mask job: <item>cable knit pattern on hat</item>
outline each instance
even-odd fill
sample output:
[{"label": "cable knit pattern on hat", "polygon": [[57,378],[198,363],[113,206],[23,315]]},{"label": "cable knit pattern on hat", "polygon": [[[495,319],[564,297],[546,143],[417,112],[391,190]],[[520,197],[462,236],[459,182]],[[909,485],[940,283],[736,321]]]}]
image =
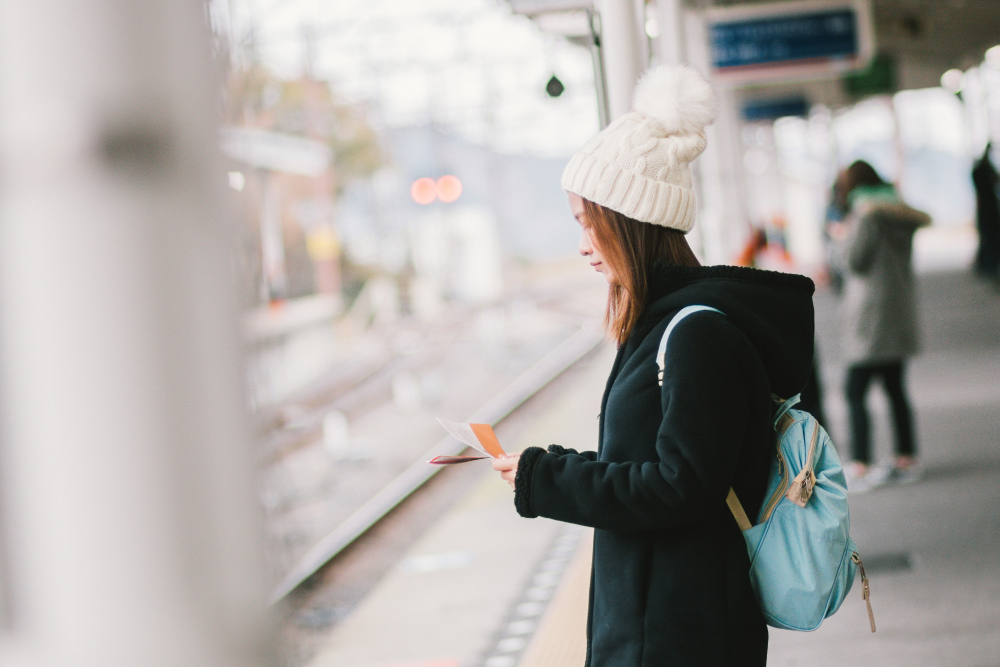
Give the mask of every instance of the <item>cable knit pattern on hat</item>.
[{"label": "cable knit pattern on hat", "polygon": [[714,91],[702,75],[691,67],[664,65],[648,71],[636,86],[632,111],[618,118],[591,140],[570,161],[562,174],[562,187],[567,191],[640,221],[664,226],[686,232],[692,228],[695,220],[695,205],[689,163],[704,151],[706,145],[705,128],[717,116],[717,101]]}]

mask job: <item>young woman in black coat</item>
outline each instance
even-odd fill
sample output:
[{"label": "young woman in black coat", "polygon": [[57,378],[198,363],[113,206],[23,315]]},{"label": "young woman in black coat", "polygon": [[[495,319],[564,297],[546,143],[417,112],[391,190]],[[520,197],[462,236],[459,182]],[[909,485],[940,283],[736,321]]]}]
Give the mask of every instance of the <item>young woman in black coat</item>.
[{"label": "young woman in black coat", "polygon": [[[493,463],[515,490],[515,508],[524,517],[541,516],[595,528],[586,667],[757,666],[766,664],[767,630],[749,581],[749,562],[745,542],[725,502],[731,486],[750,517],[758,516],[773,453],[772,394],[786,398],[800,392],[810,373],[813,341],[812,281],[804,277],[729,266],[701,267],[683,236],[695,223],[689,164],[705,147],[704,127],[715,117],[715,96],[702,76],[690,68],[660,67],[647,74],[637,87],[633,111],[616,120],[572,158],[562,177],[573,212],[582,229],[580,251],[610,284],[605,324],[619,348],[603,397],[597,451],[534,447]],[[666,352],[663,384],[659,387],[655,357],[661,337],[674,314],[687,305],[709,305],[724,314],[704,311],[689,315],[673,332]]]}]

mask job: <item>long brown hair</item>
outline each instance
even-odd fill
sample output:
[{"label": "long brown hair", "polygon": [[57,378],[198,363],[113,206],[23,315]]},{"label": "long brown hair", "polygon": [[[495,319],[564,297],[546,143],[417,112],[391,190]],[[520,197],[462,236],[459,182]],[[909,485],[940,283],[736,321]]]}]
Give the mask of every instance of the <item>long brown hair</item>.
[{"label": "long brown hair", "polygon": [[860,186],[878,186],[887,184],[870,164],[862,160],[857,160],[839,174],[834,185],[833,203],[843,215],[849,213],[849,195],[856,188]]},{"label": "long brown hair", "polygon": [[683,266],[701,266],[687,242],[683,232],[659,225],[641,222],[583,198],[584,209],[588,223],[592,227],[597,244],[617,279],[609,288],[605,325],[609,333],[619,345],[626,340],[647,304],[650,274],[654,261]]}]

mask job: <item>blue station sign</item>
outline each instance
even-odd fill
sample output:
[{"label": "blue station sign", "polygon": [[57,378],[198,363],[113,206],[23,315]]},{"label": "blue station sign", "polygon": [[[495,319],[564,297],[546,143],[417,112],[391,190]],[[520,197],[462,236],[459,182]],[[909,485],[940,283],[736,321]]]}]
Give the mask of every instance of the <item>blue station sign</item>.
[{"label": "blue station sign", "polygon": [[867,4],[858,0],[813,0],[813,1],[734,6],[707,11],[705,15],[712,67],[718,77],[739,82],[751,82],[777,79],[812,78],[818,75],[838,74],[864,65],[872,53],[871,27]]},{"label": "blue station sign", "polygon": [[719,69],[832,58],[841,59],[858,56],[858,43],[855,12],[847,9],[799,15],[772,17],[712,24],[710,34],[713,65]]}]

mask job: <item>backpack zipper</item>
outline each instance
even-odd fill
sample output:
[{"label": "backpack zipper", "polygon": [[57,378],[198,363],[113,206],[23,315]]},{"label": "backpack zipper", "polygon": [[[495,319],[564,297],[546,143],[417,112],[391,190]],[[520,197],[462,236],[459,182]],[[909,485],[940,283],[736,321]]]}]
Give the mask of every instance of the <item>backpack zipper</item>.
[{"label": "backpack zipper", "polygon": [[763,507],[759,523],[762,523],[768,520],[778,504],[787,491],[789,483],[789,471],[781,452],[780,443],[784,435],[795,421],[786,411],[775,426],[775,449],[781,475],[781,482],[775,490],[771,497]]},{"label": "backpack zipper", "polygon": [[862,580],[862,592],[863,598],[866,604],[872,634],[876,632],[876,626],[870,599],[870,592],[869,581],[866,575],[863,563],[858,553],[856,551],[852,553],[851,560],[858,565]]},{"label": "backpack zipper", "polygon": [[777,452],[777,457],[779,468],[781,472],[781,482],[775,490],[765,506],[760,518],[759,523],[767,522],[777,505],[785,494],[788,484],[788,469],[779,448]]},{"label": "backpack zipper", "polygon": [[816,478],[813,470],[816,445],[818,438],[820,426],[816,421],[808,451],[805,464],[803,468],[793,481],[786,494],[789,500],[801,507],[805,506],[812,493],[816,482]]}]

